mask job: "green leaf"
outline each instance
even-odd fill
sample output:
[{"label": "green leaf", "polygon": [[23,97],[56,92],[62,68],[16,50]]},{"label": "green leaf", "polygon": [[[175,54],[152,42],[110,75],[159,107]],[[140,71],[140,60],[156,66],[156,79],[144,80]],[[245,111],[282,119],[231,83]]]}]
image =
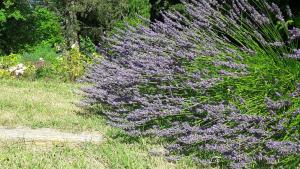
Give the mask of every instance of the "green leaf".
[{"label": "green leaf", "polygon": [[3,9],[1,9],[0,12],[0,24],[6,22],[6,16]]}]

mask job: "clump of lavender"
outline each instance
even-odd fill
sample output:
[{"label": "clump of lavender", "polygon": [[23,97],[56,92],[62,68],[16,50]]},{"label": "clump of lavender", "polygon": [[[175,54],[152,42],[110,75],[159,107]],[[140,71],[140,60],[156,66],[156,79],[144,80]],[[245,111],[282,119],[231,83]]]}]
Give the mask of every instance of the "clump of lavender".
[{"label": "clump of lavender", "polygon": [[[284,15],[276,4],[268,4],[264,1],[232,0],[224,3],[214,0],[193,0],[188,2],[184,1],[189,16],[184,16],[176,12],[164,14],[164,22],[158,22],[152,23],[148,26],[130,27],[107,39],[109,43],[108,47],[102,50],[103,58],[96,61],[82,80],[93,85],[82,89],[84,98],[81,104],[86,107],[101,104],[103,108],[98,111],[107,117],[109,124],[123,129],[132,136],[140,136],[151,135],[169,138],[173,140],[174,144],[168,147],[174,156],[178,153],[187,155],[196,154],[194,159],[203,163],[213,164],[216,158],[224,159],[233,168],[243,168],[255,165],[273,166],[280,165],[282,158],[297,161],[300,152],[299,131],[299,114],[295,109],[300,105],[298,88],[294,91],[296,83],[300,81],[299,70],[300,64],[297,60],[297,49],[292,50],[299,38],[297,28],[289,30],[285,26],[283,30],[274,25],[274,19],[279,25],[285,25],[286,19]],[[214,156],[204,159],[200,157],[201,152],[213,152]]]}]

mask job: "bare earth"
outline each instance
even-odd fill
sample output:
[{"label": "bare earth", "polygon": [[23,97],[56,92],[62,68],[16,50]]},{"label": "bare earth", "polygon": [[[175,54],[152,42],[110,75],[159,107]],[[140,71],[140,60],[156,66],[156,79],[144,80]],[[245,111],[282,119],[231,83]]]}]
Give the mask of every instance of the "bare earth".
[{"label": "bare earth", "polygon": [[7,141],[16,141],[23,140],[21,141],[46,142],[64,142],[79,143],[86,142],[99,143],[103,141],[103,137],[101,134],[89,133],[82,133],[78,134],[61,132],[56,130],[47,128],[37,129],[33,129],[22,127],[10,129],[11,128],[0,127],[0,140]]}]

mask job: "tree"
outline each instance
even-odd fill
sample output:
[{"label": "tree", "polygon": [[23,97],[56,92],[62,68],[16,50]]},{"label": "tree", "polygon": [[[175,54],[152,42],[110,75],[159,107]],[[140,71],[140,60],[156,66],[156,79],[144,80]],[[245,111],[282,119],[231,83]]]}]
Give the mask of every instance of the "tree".
[{"label": "tree", "polygon": [[5,0],[0,3],[0,48],[3,54],[7,54],[13,52],[20,52],[20,51],[36,45],[44,41],[51,44],[59,43],[63,41],[61,29],[60,24],[60,20],[56,14],[44,6],[39,5],[32,1],[26,0]]},{"label": "tree", "polygon": [[13,33],[14,34],[16,34],[16,30],[12,26],[17,26],[15,28],[21,25],[26,21],[28,13],[29,10],[25,0],[15,1],[17,0],[5,0],[0,3],[0,54],[3,53],[7,52],[11,50],[11,46],[7,46],[8,41],[10,41],[9,38],[9,34],[7,34],[7,30]]},{"label": "tree", "polygon": [[162,21],[163,19],[163,18],[160,12],[164,10],[168,10],[171,6],[176,5],[181,3],[180,0],[149,0],[149,1],[151,5],[151,21],[159,20]]},{"label": "tree", "polygon": [[145,16],[149,13],[148,9],[151,6],[148,4],[148,0],[55,0],[55,5],[59,12],[62,18],[63,22],[64,32],[68,47],[73,44],[78,44],[79,38],[80,36],[85,37],[89,37],[95,43],[101,42],[101,37],[111,30],[121,22],[127,18],[137,18],[134,14]]}]

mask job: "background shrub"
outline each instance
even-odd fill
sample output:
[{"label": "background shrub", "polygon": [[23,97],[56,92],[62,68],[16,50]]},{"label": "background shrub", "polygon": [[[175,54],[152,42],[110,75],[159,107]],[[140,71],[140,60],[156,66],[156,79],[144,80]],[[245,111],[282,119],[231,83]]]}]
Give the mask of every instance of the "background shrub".
[{"label": "background shrub", "polygon": [[24,64],[26,67],[25,73],[19,78],[22,78],[30,80],[45,79],[59,80],[68,81],[75,81],[79,77],[85,72],[85,68],[90,64],[94,57],[98,57],[98,55],[94,53],[95,47],[89,42],[85,42],[88,46],[82,51],[86,51],[87,55],[81,53],[78,47],[76,47],[66,51],[57,51],[57,49],[53,48],[51,44],[46,43],[42,43],[27,51],[22,54],[13,54],[5,56],[0,57],[0,68],[2,72],[3,77],[7,77],[9,75],[13,76],[13,73],[7,73],[9,69],[20,64]]},{"label": "background shrub", "polygon": [[21,58],[20,61],[25,63],[30,62],[36,62],[40,60],[41,58],[47,62],[48,63],[52,63],[56,61],[59,56],[57,53],[56,49],[53,48],[51,44],[46,43],[42,43],[36,46],[35,46],[28,51],[23,53]]},{"label": "background shrub", "polygon": [[8,67],[14,66],[18,64],[21,58],[21,55],[15,54],[11,54],[9,55],[0,57],[0,68],[5,69],[10,68]]},{"label": "background shrub", "polygon": [[80,51],[85,55],[91,58],[92,58],[94,53],[96,53],[96,47],[95,45],[89,37],[80,37]]},{"label": "background shrub", "polygon": [[34,7],[26,0],[6,0],[0,3],[1,13],[2,18],[0,22],[1,27],[0,30],[0,48],[4,54],[17,53],[22,51],[20,50],[25,50],[30,47],[36,46],[42,42],[45,41],[53,45],[56,43],[61,43],[63,40],[63,36],[61,30],[61,26],[59,17],[52,11],[46,8],[40,7]]},{"label": "background shrub", "polygon": [[0,67],[0,79],[3,78],[11,78],[11,74],[8,70],[2,69]]},{"label": "background shrub", "polygon": [[58,68],[61,74],[63,79],[67,80],[74,81],[79,77],[80,77],[84,74],[86,66],[88,66],[92,60],[94,56],[95,55],[90,56],[84,55],[84,54],[80,52],[79,48],[75,47],[65,53],[62,57],[61,61],[61,65],[58,66],[61,68]]},{"label": "background shrub", "polygon": [[32,18],[30,18],[33,26],[34,27],[34,31],[31,35],[35,44],[42,42],[49,44],[53,46],[64,42],[64,38],[63,37],[60,18],[52,11],[46,8],[40,7],[36,7],[32,14]]}]

